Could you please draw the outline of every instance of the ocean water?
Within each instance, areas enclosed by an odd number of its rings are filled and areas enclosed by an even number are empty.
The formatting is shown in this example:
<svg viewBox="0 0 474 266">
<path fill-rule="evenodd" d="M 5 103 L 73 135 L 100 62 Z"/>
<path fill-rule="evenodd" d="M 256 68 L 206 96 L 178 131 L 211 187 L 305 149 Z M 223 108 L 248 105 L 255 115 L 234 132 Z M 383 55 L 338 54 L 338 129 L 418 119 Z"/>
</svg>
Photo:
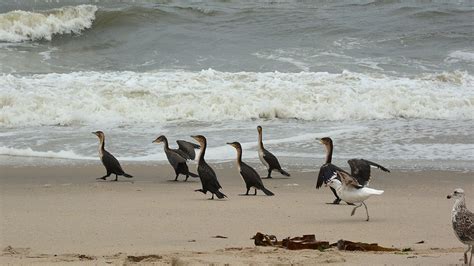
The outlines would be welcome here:
<svg viewBox="0 0 474 266">
<path fill-rule="evenodd" d="M 245 160 L 257 163 L 256 126 L 263 125 L 265 146 L 279 157 L 283 165 L 317 169 L 324 159 L 324 150 L 317 138 L 331 136 L 335 143 L 334 159 L 341 165 L 349 158 L 360 157 L 383 163 L 391 168 L 418 170 L 429 169 L 474 170 L 474 7 L 470 1 L 425 1 L 416 3 L 395 1 L 180 1 L 176 0 L 144 1 L 17 0 L 0 2 L 0 165 L 24 165 L 97 163 L 97 139 L 90 131 L 104 130 L 107 140 L 107 148 L 122 161 L 154 164 L 165 161 L 162 146 L 150 143 L 159 135 L 165 134 L 173 144 L 176 139 L 190 139 L 189 135 L 202 134 L 208 137 L 209 149 L 205 156 L 212 161 L 234 160 L 235 152 L 226 142 L 239 141 L 243 144 Z"/>
</svg>

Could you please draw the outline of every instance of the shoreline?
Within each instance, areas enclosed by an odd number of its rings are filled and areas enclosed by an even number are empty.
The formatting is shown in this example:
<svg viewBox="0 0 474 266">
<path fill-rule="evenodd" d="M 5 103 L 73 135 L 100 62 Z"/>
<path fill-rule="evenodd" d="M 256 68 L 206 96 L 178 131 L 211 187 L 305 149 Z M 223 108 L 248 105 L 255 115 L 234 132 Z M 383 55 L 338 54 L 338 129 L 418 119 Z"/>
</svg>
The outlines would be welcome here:
<svg viewBox="0 0 474 266">
<path fill-rule="evenodd" d="M 130 164 L 124 169 L 134 175 L 133 179 L 119 178 L 119 182 L 99 182 L 94 179 L 105 171 L 101 165 L 42 167 L 1 167 L 0 183 L 2 250 L 9 246 L 15 249 L 28 248 L 30 254 L 44 254 L 43 258 L 30 258 L 26 255 L 2 253 L 0 263 L 54 263 L 58 258 L 53 254 L 83 254 L 93 257 L 95 262 L 105 261 L 115 254 L 115 262 L 126 260 L 125 254 L 138 255 L 157 254 L 164 257 L 157 262 L 171 261 L 174 256 L 195 263 L 234 261 L 245 264 L 247 253 L 262 263 L 282 257 L 289 262 L 314 263 L 332 261 L 349 265 L 367 260 L 369 264 L 381 264 L 399 261 L 403 264 L 457 263 L 462 254 L 463 245 L 456 239 L 451 227 L 450 214 L 453 202 L 445 198 L 454 188 L 461 187 L 466 191 L 468 208 L 473 206 L 474 185 L 471 172 L 437 171 L 394 171 L 390 174 L 373 169 L 371 187 L 386 190 L 383 195 L 367 200 L 371 221 L 366 222 L 364 210 L 359 209 L 354 216 L 350 216 L 351 207 L 346 205 L 335 206 L 324 204 L 334 199 L 328 188 L 314 189 L 317 172 L 304 172 L 291 168 L 292 178 L 282 178 L 276 172 L 271 180 L 263 179 L 264 184 L 277 195 L 272 197 L 260 196 L 237 196 L 245 191 L 243 183 L 233 163 L 213 164 L 224 192 L 229 198 L 225 200 L 207 200 L 210 196 L 192 191 L 200 187 L 199 180 L 190 178 L 188 182 L 173 182 L 174 176 L 171 167 L 163 163 L 153 166 Z M 271 248 L 255 248 L 251 237 L 257 232 L 276 235 L 279 239 L 315 233 L 317 239 L 335 242 L 340 239 L 371 243 L 375 242 L 387 247 L 410 248 L 414 250 L 405 254 L 385 253 L 342 252 L 332 249 L 324 252 L 275 250 Z M 297 260 L 292 254 L 300 254 L 309 261 Z M 81 261 L 79 257 L 69 256 L 71 262 Z M 217 235 L 227 236 L 227 240 L 212 238 Z M 425 244 L 414 244 L 422 240 Z"/>
</svg>

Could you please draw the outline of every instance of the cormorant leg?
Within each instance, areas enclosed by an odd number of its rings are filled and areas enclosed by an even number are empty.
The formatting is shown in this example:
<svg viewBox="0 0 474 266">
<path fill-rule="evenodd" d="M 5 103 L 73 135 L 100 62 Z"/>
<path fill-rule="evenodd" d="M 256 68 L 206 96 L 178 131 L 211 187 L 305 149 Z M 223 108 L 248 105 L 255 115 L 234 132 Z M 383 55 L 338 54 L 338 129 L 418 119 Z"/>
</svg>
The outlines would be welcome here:
<svg viewBox="0 0 474 266">
<path fill-rule="evenodd" d="M 355 206 L 351 213 L 351 215 L 352 217 L 355 213 L 356 209 L 362 206 L 362 204 L 359 204 L 361 205 L 357 205 L 356 208 Z"/>
<path fill-rule="evenodd" d="M 339 204 L 341 200 L 337 194 L 336 190 L 334 188 L 330 187 L 331 190 L 336 198 L 333 202 L 333 204 Z"/>
<path fill-rule="evenodd" d="M 211 201 L 212 200 L 214 199 L 214 193 L 212 193 Z"/>
<path fill-rule="evenodd" d="M 189 174 L 186 174 L 185 182 L 188 180 L 189 176 Z"/>
<path fill-rule="evenodd" d="M 118 176 L 119 175 L 115 174 L 116 176 L 115 180 L 112 181 L 118 181 Z"/>
<path fill-rule="evenodd" d="M 245 194 L 245 195 L 249 195 L 249 192 L 250 188 L 247 188 L 247 190 Z"/>
<path fill-rule="evenodd" d="M 96 180 L 102 179 L 100 180 L 107 180 L 105 179 L 111 175 L 111 173 L 107 173 L 107 174 L 99 178 L 96 178 Z"/>
<path fill-rule="evenodd" d="M 177 181 L 179 174 L 176 174 L 176 176 L 174 180 L 175 181 Z"/>
<path fill-rule="evenodd" d="M 257 189 L 255 189 L 254 195 L 257 195 Z"/>
<path fill-rule="evenodd" d="M 365 221 L 369 221 L 369 217 L 367 205 L 363 202 L 362 203 L 364 206 L 366 210 L 367 220 Z"/>
<path fill-rule="evenodd" d="M 268 174 L 267 178 L 272 178 L 271 175 L 272 170 L 270 167 L 268 170 Z"/>
</svg>

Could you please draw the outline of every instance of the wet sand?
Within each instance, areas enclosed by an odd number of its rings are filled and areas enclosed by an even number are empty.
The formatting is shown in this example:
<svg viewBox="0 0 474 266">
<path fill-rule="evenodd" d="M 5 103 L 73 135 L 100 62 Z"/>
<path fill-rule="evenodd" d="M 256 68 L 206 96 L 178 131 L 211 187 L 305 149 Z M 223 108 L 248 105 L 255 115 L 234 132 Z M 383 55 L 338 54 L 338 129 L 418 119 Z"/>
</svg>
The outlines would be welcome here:
<svg viewBox="0 0 474 266">
<path fill-rule="evenodd" d="M 367 202 L 371 220 L 366 222 L 363 208 L 359 209 L 354 216 L 350 217 L 351 205 L 327 205 L 334 199 L 329 189 L 315 190 L 316 172 L 304 172 L 299 169 L 288 169 L 292 176 L 286 179 L 275 172 L 274 179 L 264 180 L 265 186 L 276 194 L 272 197 L 262 196 L 238 196 L 246 191 L 233 163 L 213 164 L 228 200 L 207 200 L 211 196 L 192 191 L 200 187 L 199 179 L 191 179 L 187 182 L 173 182 L 173 171 L 169 165 L 125 165 L 126 171 L 134 175 L 133 179 L 119 178 L 119 182 L 101 182 L 94 180 L 105 172 L 101 165 L 42 167 L 16 167 L 2 166 L 0 173 L 0 247 L 3 251 L 0 257 L 0 264 L 27 264 L 76 263 L 121 264 L 139 261 L 160 264 L 226 264 L 298 264 L 332 263 L 349 265 L 372 264 L 460 264 L 464 247 L 455 237 L 451 227 L 450 214 L 453 202 L 445 198 L 454 188 L 461 187 L 466 191 L 468 208 L 474 207 L 474 190 L 473 173 L 437 171 L 397 171 L 387 174 L 374 169 L 371 187 L 386 190 L 382 196 L 370 198 Z M 257 231 L 275 235 L 280 239 L 314 233 L 317 239 L 333 243 L 340 239 L 380 244 L 387 247 L 409 248 L 413 251 L 384 253 L 344 252 L 332 249 L 323 252 L 311 250 L 291 251 L 270 247 L 255 247 L 251 238 Z M 263 176 L 265 172 L 259 167 L 259 171 Z"/>
</svg>

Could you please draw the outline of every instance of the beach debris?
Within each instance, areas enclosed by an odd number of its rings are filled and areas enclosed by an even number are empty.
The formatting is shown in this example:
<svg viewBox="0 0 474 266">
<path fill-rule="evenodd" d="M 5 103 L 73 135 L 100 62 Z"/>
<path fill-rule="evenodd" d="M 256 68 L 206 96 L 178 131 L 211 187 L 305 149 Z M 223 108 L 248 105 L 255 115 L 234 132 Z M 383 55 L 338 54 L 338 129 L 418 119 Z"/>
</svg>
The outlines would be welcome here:
<svg viewBox="0 0 474 266">
<path fill-rule="evenodd" d="M 416 244 L 424 244 L 426 242 L 423 240 L 421 241 L 414 243 Z"/>
<path fill-rule="evenodd" d="M 372 243 L 354 242 L 342 239 L 337 242 L 333 244 L 331 244 L 331 246 L 335 246 L 339 249 L 337 250 L 354 251 L 400 251 L 399 249 L 393 248 L 388 248 L 380 246 L 376 243 Z"/>
<path fill-rule="evenodd" d="M 317 241 L 314 234 L 309 234 L 311 235 L 304 235 L 301 237 L 295 237 L 290 239 L 289 237 L 283 240 L 282 243 L 283 246 L 290 250 L 312 249 L 323 250 L 329 248 L 330 246 L 328 241 Z"/>
<path fill-rule="evenodd" d="M 256 246 L 271 246 L 289 249 L 290 250 L 298 250 L 307 249 L 324 250 L 333 247 L 337 247 L 338 250 L 351 251 L 400 251 L 399 249 L 393 248 L 389 248 L 380 246 L 376 243 L 372 243 L 354 242 L 342 239 L 335 243 L 331 244 L 327 241 L 323 241 L 317 240 L 314 234 L 310 234 L 304 235 L 300 237 L 286 238 L 279 242 L 275 235 L 269 235 L 258 232 L 250 239 L 253 239 Z M 409 251 L 412 251 L 410 247 Z"/>
<path fill-rule="evenodd" d="M 192 239 L 194 240 L 188 240 L 188 242 L 196 242 L 196 240 Z"/>
<path fill-rule="evenodd" d="M 228 237 L 220 235 L 217 235 L 212 237 L 213 238 L 218 238 L 223 239 L 227 239 Z"/>
<path fill-rule="evenodd" d="M 9 245 L 3 249 L 3 255 L 26 255 L 30 253 L 31 251 L 31 249 L 29 248 L 15 248 Z"/>
<path fill-rule="evenodd" d="M 252 238 L 256 246 L 274 246 L 284 248 L 291 250 L 312 249 L 316 249 L 321 250 L 326 249 L 330 247 L 328 241 L 317 241 L 314 234 L 308 235 L 304 235 L 301 237 L 294 237 L 292 238 L 288 237 L 279 242 L 275 235 L 269 235 L 258 232 Z"/>
<path fill-rule="evenodd" d="M 278 242 L 277 238 L 273 235 L 269 235 L 261 233 L 262 232 L 258 232 L 250 239 L 254 239 L 254 244 L 257 246 L 274 246 L 281 245 L 281 242 Z"/>
</svg>

